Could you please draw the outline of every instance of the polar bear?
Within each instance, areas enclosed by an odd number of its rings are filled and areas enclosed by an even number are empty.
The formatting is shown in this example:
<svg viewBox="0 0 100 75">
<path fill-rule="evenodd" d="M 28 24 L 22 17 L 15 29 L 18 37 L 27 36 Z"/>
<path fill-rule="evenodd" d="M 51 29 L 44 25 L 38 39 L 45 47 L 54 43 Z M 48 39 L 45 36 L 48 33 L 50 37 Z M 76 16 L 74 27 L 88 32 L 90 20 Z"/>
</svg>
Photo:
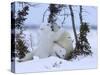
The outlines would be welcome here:
<svg viewBox="0 0 100 75">
<path fill-rule="evenodd" d="M 56 33 L 56 37 L 58 37 L 55 42 L 57 44 L 61 47 L 65 49 L 66 51 L 66 57 L 73 49 L 73 44 L 70 34 L 64 29 L 63 28 L 59 29 L 60 30 Z M 58 36 L 62 36 L 60 37 Z"/>
<path fill-rule="evenodd" d="M 39 35 L 38 39 L 39 39 L 38 47 L 34 50 L 31 52 L 26 54 L 26 56 L 22 59 L 18 60 L 21 61 L 25 61 L 34 59 L 33 58 L 33 56 L 38 56 L 40 58 L 44 58 L 54 55 L 52 56 L 57 56 L 61 58 L 64 58 L 65 56 L 66 55 L 71 51 L 73 50 L 73 47 L 71 38 L 68 32 L 63 29 L 65 28 L 60 28 L 59 26 L 55 25 L 54 26 L 54 31 L 52 31 L 51 26 L 50 24 L 46 25 L 41 25 L 39 29 Z"/>
<path fill-rule="evenodd" d="M 46 24 L 48 25 L 44 25 L 40 27 L 40 35 L 39 39 L 41 39 L 37 49 L 34 55 L 37 56 L 41 57 L 39 58 L 44 58 L 54 54 L 56 54 L 57 57 L 57 53 L 60 57 L 61 58 L 63 58 L 69 54 L 73 49 L 73 45 L 72 40 L 70 35 L 64 28 L 60 28 L 60 26 L 56 25 L 54 25 L 54 31 L 52 31 L 51 26 L 51 24 Z M 42 28 L 43 31 L 41 31 Z"/>
<path fill-rule="evenodd" d="M 38 37 L 39 41 L 38 48 L 36 50 L 34 54 L 34 56 L 39 56 L 40 58 L 44 58 L 50 56 L 51 55 L 54 43 L 53 44 L 54 38 L 53 37 L 55 36 L 54 32 L 51 30 L 50 26 L 46 25 L 45 25 L 42 27 L 41 25 L 40 30 L 39 34 L 40 32 L 39 37 L 39 39 Z"/>
<path fill-rule="evenodd" d="M 66 54 L 66 50 L 67 49 L 63 48 L 57 44 L 54 44 L 53 49 L 53 54 L 52 52 L 51 56 L 54 56 L 64 59 Z"/>
<path fill-rule="evenodd" d="M 38 32 L 39 32 L 39 38 L 38 36 L 39 41 L 37 45 L 39 46 L 36 48 L 36 49 L 29 53 L 28 52 L 24 58 L 19 60 L 21 63 L 21 61 L 25 61 L 33 59 L 33 56 L 38 56 L 40 58 L 45 58 L 51 55 L 53 48 L 54 43 L 52 42 L 54 42 L 54 38 L 53 37 L 55 36 L 55 32 L 52 31 L 50 25 L 41 25 Z"/>
</svg>

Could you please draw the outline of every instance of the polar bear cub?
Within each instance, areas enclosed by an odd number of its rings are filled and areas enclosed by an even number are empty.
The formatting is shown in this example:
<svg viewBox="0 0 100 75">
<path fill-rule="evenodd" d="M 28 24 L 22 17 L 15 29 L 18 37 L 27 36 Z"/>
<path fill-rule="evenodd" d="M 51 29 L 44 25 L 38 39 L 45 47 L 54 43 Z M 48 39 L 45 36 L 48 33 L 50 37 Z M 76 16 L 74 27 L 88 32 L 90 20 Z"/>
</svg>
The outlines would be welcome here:
<svg viewBox="0 0 100 75">
<path fill-rule="evenodd" d="M 56 56 L 60 58 L 64 59 L 66 54 L 66 50 L 67 49 L 63 48 L 57 44 L 54 44 L 53 48 L 53 52 L 51 56 Z"/>
<path fill-rule="evenodd" d="M 39 37 L 39 41 L 38 46 L 34 54 L 34 56 L 39 56 L 40 58 L 44 58 L 50 56 L 51 55 L 54 43 L 53 44 L 54 38 L 52 38 L 56 35 L 54 33 L 51 29 L 50 26 L 46 25 L 42 26 L 44 27 L 41 26 L 39 32 L 40 33 L 38 39 Z"/>
<path fill-rule="evenodd" d="M 73 45 L 72 40 L 70 35 L 64 28 L 60 28 L 56 34 L 56 39 L 55 43 L 58 44 L 58 45 L 66 50 L 66 54 L 67 56 L 69 52 L 70 53 L 73 49 Z"/>
</svg>

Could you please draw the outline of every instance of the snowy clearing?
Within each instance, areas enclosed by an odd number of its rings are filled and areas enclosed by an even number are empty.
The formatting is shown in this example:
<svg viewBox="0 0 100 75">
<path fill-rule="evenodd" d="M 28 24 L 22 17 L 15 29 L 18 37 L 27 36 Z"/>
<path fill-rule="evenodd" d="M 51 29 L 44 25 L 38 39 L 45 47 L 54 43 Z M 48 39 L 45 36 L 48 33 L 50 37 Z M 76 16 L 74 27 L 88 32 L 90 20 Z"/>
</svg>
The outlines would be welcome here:
<svg viewBox="0 0 100 75">
<path fill-rule="evenodd" d="M 34 57 L 34 59 L 26 62 L 22 62 L 20 63 L 16 61 L 15 64 L 16 69 L 15 70 L 16 73 L 20 73 L 31 72 L 37 72 L 52 71 L 67 70 L 82 69 L 92 69 L 97 67 L 97 31 L 95 30 L 90 29 L 91 31 L 88 35 L 88 39 L 90 43 L 92 52 L 93 52 L 93 55 L 91 56 L 83 57 L 85 56 L 80 56 L 76 59 L 74 59 L 71 61 L 67 61 L 54 56 L 48 57 L 49 58 L 39 59 L 38 57 Z M 31 38 L 29 37 L 28 36 L 28 35 L 33 34 L 32 35 L 36 40 L 37 35 L 36 34 L 34 31 L 30 30 L 31 31 L 27 31 L 29 32 L 31 33 L 27 33 L 27 32 L 26 30 L 25 32 L 27 35 L 27 38 Z M 68 31 L 69 31 L 73 39 L 73 33 L 72 35 L 73 31 L 69 29 Z M 38 44 L 37 43 L 37 42 L 35 39 L 34 43 L 35 41 L 34 45 Z M 29 41 L 28 39 L 27 41 Z"/>
</svg>

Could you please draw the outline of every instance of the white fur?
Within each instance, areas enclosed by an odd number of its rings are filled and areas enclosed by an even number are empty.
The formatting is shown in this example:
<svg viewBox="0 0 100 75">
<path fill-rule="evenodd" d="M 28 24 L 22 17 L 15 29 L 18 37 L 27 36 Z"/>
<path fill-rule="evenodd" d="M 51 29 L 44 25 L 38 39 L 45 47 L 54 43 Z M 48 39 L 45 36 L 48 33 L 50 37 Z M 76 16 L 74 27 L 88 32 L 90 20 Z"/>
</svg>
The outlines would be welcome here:
<svg viewBox="0 0 100 75">
<path fill-rule="evenodd" d="M 58 29 L 60 28 L 57 28 L 56 31 L 52 31 L 50 25 L 41 25 L 39 31 L 39 35 L 38 39 L 39 39 L 38 47 L 30 53 L 27 53 L 25 57 L 19 61 L 25 61 L 30 60 L 34 57 L 32 56 L 38 56 L 40 58 L 45 58 L 51 55 L 56 56 L 56 54 L 54 53 L 56 53 L 62 58 L 64 58 L 65 54 L 67 54 L 74 49 L 73 48 L 73 47 L 71 38 L 68 32 L 67 32 L 62 28 Z M 57 43 L 54 43 L 55 40 Z"/>
<path fill-rule="evenodd" d="M 66 54 L 66 50 L 67 49 L 63 48 L 57 44 L 54 44 L 53 48 L 53 52 L 51 56 L 56 56 L 60 58 L 63 58 L 64 59 Z"/>
<path fill-rule="evenodd" d="M 34 54 L 35 56 L 39 56 L 40 58 L 44 58 L 49 56 L 51 54 L 53 45 L 54 37 L 53 39 L 54 35 L 54 32 L 50 30 L 52 29 L 48 26 L 46 25 L 42 27 L 40 27 L 40 31 L 39 42 L 38 47 L 35 52 Z"/>
<path fill-rule="evenodd" d="M 39 30 L 39 34 L 38 38 L 39 40 L 38 47 L 30 53 L 27 53 L 25 57 L 19 61 L 24 61 L 29 60 L 34 56 L 38 56 L 40 58 L 45 58 L 51 55 L 53 48 L 54 42 L 53 44 L 54 39 L 55 38 L 53 38 L 55 34 L 54 33 L 51 29 L 49 25 L 43 25 L 45 26 L 41 25 Z"/>
<path fill-rule="evenodd" d="M 55 34 L 59 34 L 55 36 L 57 36 L 56 40 L 58 45 L 61 46 L 61 47 L 66 49 L 66 54 L 67 54 L 71 51 L 73 50 L 73 45 L 71 37 L 69 33 L 62 28 Z M 60 37 L 59 38 L 59 36 L 60 36 Z"/>
</svg>

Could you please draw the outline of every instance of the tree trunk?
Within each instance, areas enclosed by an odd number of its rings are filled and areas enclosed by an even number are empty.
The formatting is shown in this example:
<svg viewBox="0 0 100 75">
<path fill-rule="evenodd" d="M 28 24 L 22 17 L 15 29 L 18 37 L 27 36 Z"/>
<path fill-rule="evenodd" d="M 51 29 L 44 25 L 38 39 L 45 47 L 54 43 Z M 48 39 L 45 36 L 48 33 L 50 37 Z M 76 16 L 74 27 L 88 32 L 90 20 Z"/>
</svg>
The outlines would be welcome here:
<svg viewBox="0 0 100 75">
<path fill-rule="evenodd" d="M 76 43 L 77 44 L 78 43 L 76 30 L 75 26 L 74 15 L 73 10 L 71 5 L 69 5 L 69 7 L 71 15 L 72 24 L 74 35 Z"/>
<path fill-rule="evenodd" d="M 83 22 L 82 11 L 82 6 L 80 6 L 80 11 L 79 13 L 80 21 L 81 26 Z"/>
</svg>

